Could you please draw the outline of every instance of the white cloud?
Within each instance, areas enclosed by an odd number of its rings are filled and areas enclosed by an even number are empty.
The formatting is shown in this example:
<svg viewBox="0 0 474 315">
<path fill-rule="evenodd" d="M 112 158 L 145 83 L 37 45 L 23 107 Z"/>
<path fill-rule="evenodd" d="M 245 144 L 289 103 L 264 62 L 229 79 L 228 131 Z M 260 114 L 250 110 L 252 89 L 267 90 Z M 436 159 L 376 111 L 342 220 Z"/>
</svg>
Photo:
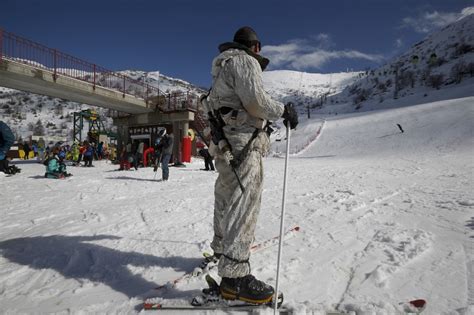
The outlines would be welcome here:
<svg viewBox="0 0 474 315">
<path fill-rule="evenodd" d="M 333 47 L 334 45 L 334 44 L 330 35 L 325 33 L 319 33 L 315 38 L 315 39 L 318 43 L 318 47 L 326 49 L 329 49 Z"/>
<path fill-rule="evenodd" d="M 395 47 L 397 48 L 401 48 L 403 45 L 404 44 L 402 39 L 401 38 L 397 38 L 399 39 L 396 39 L 395 43 Z"/>
<path fill-rule="evenodd" d="M 298 70 L 314 69 L 318 69 L 333 60 L 338 59 L 360 59 L 378 62 L 382 61 L 385 57 L 375 54 L 368 54 L 354 50 L 344 50 L 340 51 L 331 49 L 334 45 L 329 34 L 319 34 L 309 39 L 296 39 L 280 45 L 267 45 L 262 48 L 262 54 L 270 58 L 271 62 L 272 68 L 281 67 Z"/>
<path fill-rule="evenodd" d="M 436 11 L 432 12 L 427 12 L 416 17 L 405 17 L 402 21 L 402 27 L 412 28 L 414 30 L 419 33 L 428 33 L 438 28 L 443 27 L 460 19 L 466 16 L 474 13 L 474 7 L 465 7 L 462 11 L 458 13 L 454 12 L 440 12 Z"/>
</svg>

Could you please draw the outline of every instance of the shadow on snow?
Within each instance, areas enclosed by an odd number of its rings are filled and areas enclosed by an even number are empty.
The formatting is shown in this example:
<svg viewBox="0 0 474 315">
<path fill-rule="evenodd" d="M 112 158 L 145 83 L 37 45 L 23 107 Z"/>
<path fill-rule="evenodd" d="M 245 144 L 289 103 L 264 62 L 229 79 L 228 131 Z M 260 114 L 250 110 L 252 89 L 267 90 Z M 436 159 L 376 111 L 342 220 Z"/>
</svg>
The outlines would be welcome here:
<svg viewBox="0 0 474 315">
<path fill-rule="evenodd" d="M 88 242 L 109 239 L 121 239 L 110 235 L 84 236 L 74 236 L 52 235 L 54 236 L 16 238 L 0 242 L 0 254 L 9 261 L 36 269 L 52 269 L 63 275 L 65 278 L 84 279 L 105 284 L 114 290 L 122 293 L 131 298 L 142 295 L 157 287 L 157 284 L 144 279 L 138 274 L 133 274 L 126 266 L 130 265 L 146 268 L 156 266 L 163 268 L 172 268 L 177 271 L 190 272 L 198 265 L 201 260 L 197 258 L 171 257 L 160 257 L 134 252 L 124 252 Z M 175 292 L 175 297 L 186 294 L 186 292 Z"/>
<path fill-rule="evenodd" d="M 12 160 L 10 164 L 14 165 L 31 164 L 42 164 L 42 162 L 37 160 L 36 161 L 36 157 L 35 159 L 21 160 Z"/>
<path fill-rule="evenodd" d="M 467 221 L 466 227 L 471 228 L 469 229 L 474 230 L 474 217 L 471 217 L 471 219 Z M 470 238 L 474 238 L 474 236 L 470 236 Z"/>
<path fill-rule="evenodd" d="M 154 182 L 163 181 L 160 179 L 155 179 L 137 178 L 125 176 L 119 176 L 117 177 L 108 177 L 105 179 L 109 179 L 116 180 L 114 179 L 124 180 L 128 180 L 143 181 L 147 181 Z"/>
</svg>

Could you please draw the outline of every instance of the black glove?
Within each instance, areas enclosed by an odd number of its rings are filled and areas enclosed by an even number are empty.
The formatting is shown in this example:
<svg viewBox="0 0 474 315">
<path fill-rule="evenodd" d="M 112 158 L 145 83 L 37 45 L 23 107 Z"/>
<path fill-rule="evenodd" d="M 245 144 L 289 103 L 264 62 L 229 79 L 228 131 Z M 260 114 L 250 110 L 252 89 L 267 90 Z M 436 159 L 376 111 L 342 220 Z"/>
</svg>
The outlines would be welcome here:
<svg viewBox="0 0 474 315">
<path fill-rule="evenodd" d="M 289 123 L 290 129 L 295 129 L 298 124 L 298 115 L 293 105 L 294 104 L 290 102 L 285 105 L 284 112 L 282 116 L 284 119 L 283 123 L 288 129 L 288 121 Z"/>
</svg>

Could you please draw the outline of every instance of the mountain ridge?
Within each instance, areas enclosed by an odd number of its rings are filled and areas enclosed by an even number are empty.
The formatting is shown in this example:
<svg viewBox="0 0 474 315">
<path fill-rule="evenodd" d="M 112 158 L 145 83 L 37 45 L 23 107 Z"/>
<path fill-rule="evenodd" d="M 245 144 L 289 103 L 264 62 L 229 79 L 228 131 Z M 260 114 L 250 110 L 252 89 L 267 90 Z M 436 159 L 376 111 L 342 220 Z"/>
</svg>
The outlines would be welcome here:
<svg viewBox="0 0 474 315">
<path fill-rule="evenodd" d="M 300 72 L 291 70 L 273 70 L 262 73 L 265 88 L 272 97 L 284 103 L 293 102 L 301 115 L 331 115 L 361 111 L 374 110 L 400 106 L 397 100 L 419 94 L 429 98 L 429 94 L 438 95 L 435 91 L 461 86 L 474 84 L 474 13 L 429 35 L 406 51 L 380 67 L 374 70 L 325 74 Z M 95 110 L 104 118 L 107 128 L 114 129 L 110 115 L 110 111 L 92 106 L 0 87 L 0 118 L 10 125 L 18 138 L 26 138 L 41 130 L 41 124 L 44 130 L 35 135 L 56 136 L 72 139 L 72 113 L 84 109 L 90 108 Z M 165 93 L 186 92 L 199 95 L 206 92 L 205 88 L 196 86 L 186 81 L 161 74 L 159 71 L 124 70 L 118 72 L 136 80 L 147 83 Z M 464 88 L 461 96 L 473 95 Z"/>
</svg>

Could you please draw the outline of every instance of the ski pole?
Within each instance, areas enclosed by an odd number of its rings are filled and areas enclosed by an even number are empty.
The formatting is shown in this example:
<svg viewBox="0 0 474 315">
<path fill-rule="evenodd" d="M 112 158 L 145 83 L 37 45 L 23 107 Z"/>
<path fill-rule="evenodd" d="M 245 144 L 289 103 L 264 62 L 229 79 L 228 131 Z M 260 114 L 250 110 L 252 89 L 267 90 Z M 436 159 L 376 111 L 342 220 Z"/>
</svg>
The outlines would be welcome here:
<svg viewBox="0 0 474 315">
<path fill-rule="evenodd" d="M 281 260 L 282 256 L 283 238 L 282 236 L 284 231 L 284 221 L 286 198 L 287 181 L 288 167 L 290 147 L 290 127 L 288 124 L 287 129 L 287 133 L 286 156 L 285 160 L 284 181 L 283 186 L 282 207 L 280 224 L 279 243 L 278 255 L 277 268 L 276 281 L 274 301 L 274 314 L 277 314 L 278 302 L 279 277 Z"/>
</svg>

